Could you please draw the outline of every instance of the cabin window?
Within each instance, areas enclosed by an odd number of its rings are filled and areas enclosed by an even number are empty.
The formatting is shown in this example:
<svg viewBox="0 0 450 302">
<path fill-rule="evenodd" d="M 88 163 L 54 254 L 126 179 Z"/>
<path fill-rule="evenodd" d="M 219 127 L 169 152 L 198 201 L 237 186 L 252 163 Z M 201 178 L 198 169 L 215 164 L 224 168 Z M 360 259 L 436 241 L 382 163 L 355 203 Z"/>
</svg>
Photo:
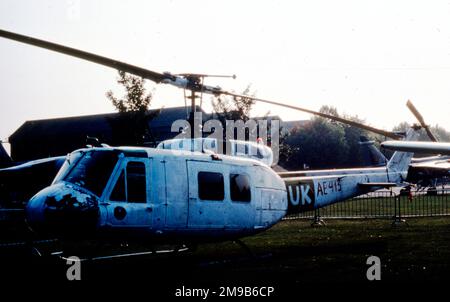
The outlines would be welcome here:
<svg viewBox="0 0 450 302">
<path fill-rule="evenodd" d="M 224 179 L 222 173 L 208 172 L 198 172 L 198 194 L 200 199 L 205 200 L 213 200 L 222 201 L 224 198 Z"/>
<path fill-rule="evenodd" d="M 146 185 L 145 164 L 142 162 L 129 162 L 127 165 L 127 182 L 128 202 L 145 203 L 146 201 Z"/>
<path fill-rule="evenodd" d="M 122 171 L 111 194 L 110 201 L 125 201 L 133 203 L 146 203 L 146 181 L 145 164 L 142 162 L 128 162 L 126 169 Z"/>
<path fill-rule="evenodd" d="M 250 180 L 248 176 L 247 175 L 239 174 L 230 174 L 230 185 L 231 199 L 232 201 L 249 202 L 251 201 L 251 193 Z"/>
</svg>

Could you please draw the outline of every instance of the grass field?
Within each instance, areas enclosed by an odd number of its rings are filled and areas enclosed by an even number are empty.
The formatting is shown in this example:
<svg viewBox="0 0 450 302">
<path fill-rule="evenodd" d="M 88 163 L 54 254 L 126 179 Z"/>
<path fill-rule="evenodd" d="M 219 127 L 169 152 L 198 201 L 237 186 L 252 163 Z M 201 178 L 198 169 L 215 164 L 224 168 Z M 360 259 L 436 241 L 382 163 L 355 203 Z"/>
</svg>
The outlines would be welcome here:
<svg viewBox="0 0 450 302">
<path fill-rule="evenodd" d="M 450 267 L 450 218 L 423 218 L 408 220 L 408 226 L 392 227 L 389 220 L 355 220 L 350 221 L 332 220 L 324 227 L 312 228 L 309 221 L 284 221 L 268 231 L 257 236 L 247 238 L 243 241 L 257 254 L 271 253 L 271 257 L 250 263 L 222 267 L 220 274 L 238 276 L 243 279 L 250 278 L 260 278 L 295 280 L 299 282 L 314 282 L 318 281 L 339 282 L 351 281 L 366 282 L 366 259 L 371 255 L 377 255 L 382 261 L 382 281 L 429 281 L 449 279 Z M 239 249 L 230 243 L 226 244 L 204 246 L 195 256 L 205 258 L 221 255 L 226 258 L 230 253 L 238 253 Z M 210 268 L 213 272 L 219 268 Z"/>
<path fill-rule="evenodd" d="M 244 249 L 234 242 L 228 242 L 199 245 L 195 251 L 186 252 L 176 255 L 172 254 L 141 256 L 82 263 L 82 279 L 91 281 L 104 280 L 124 281 L 137 280 L 152 280 L 152 284 L 170 288 L 181 285 L 203 286 L 208 285 L 229 285 L 233 284 L 248 285 L 259 284 L 272 285 L 289 284 L 290 288 L 304 284 L 358 282 L 366 284 L 367 258 L 373 254 L 381 259 L 381 282 L 423 282 L 450 281 L 450 217 L 408 219 L 408 224 L 392 228 L 390 220 L 328 220 L 325 227 L 313 228 L 307 220 L 293 220 L 283 221 L 271 229 L 256 236 L 244 238 L 243 242 L 252 250 L 254 257 L 249 256 Z M 49 278 L 64 281 L 67 265 L 60 260 L 51 260 L 16 263 L 11 270 L 0 270 L 2 279 L 18 278 L 23 279 Z"/>
</svg>

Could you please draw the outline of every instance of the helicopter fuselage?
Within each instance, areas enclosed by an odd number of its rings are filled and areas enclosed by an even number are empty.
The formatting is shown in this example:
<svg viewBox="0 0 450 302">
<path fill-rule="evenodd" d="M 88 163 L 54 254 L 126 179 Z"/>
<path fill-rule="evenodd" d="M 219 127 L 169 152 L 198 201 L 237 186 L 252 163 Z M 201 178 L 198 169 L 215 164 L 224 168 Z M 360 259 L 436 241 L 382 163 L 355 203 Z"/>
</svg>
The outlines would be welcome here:
<svg viewBox="0 0 450 302">
<path fill-rule="evenodd" d="M 44 188 L 29 201 L 26 211 L 28 224 L 35 230 L 42 233 L 83 236 L 89 234 L 111 235 L 115 237 L 160 239 L 181 238 L 188 241 L 229 239 L 250 235 L 269 228 L 285 216 L 288 206 L 285 182 L 267 166 L 255 160 L 185 151 L 122 147 L 120 148 L 98 148 L 82 149 L 71 153 L 50 187 Z"/>
</svg>

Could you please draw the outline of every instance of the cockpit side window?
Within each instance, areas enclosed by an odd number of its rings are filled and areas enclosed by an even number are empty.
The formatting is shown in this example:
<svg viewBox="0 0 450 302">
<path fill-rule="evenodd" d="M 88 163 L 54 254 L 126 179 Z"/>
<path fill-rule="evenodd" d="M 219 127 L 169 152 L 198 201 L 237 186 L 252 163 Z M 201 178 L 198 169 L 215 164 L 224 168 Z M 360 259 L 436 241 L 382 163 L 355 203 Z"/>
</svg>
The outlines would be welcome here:
<svg viewBox="0 0 450 302">
<path fill-rule="evenodd" d="M 115 185 L 110 197 L 110 201 L 121 201 L 135 203 L 145 203 L 147 198 L 146 193 L 146 175 L 145 164 L 142 162 L 135 162 L 131 161 L 127 163 L 126 168 L 122 170 L 120 175 Z"/>
<path fill-rule="evenodd" d="M 118 158 L 115 152 L 103 150 L 94 150 L 92 151 L 84 152 L 75 163 L 69 164 L 67 166 L 68 172 L 63 176 L 63 180 L 74 184 L 86 189 L 99 196 L 101 196 L 108 180 L 117 162 Z"/>
<path fill-rule="evenodd" d="M 127 200 L 126 196 L 125 187 L 126 187 L 125 182 L 125 172 L 123 169 L 117 181 L 111 194 L 110 199 L 112 201 L 125 201 Z"/>
</svg>

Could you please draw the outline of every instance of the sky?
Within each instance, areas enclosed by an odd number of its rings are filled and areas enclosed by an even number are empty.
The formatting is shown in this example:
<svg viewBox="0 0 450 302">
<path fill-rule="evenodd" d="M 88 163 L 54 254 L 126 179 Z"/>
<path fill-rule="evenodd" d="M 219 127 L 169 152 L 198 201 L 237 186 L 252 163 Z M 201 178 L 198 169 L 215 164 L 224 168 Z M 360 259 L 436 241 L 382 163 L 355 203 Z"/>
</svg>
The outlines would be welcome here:
<svg viewBox="0 0 450 302">
<path fill-rule="evenodd" d="M 389 129 L 403 121 L 416 122 L 405 105 L 408 98 L 414 103 L 429 124 L 450 128 L 450 1 L 334 1 L 204 0 L 101 1 L 74 0 L 50 1 L 0 0 L 0 28 L 91 52 L 160 72 L 238 75 L 236 79 L 207 79 L 207 84 L 241 92 L 249 85 L 258 97 L 317 110 L 323 105 L 335 106 L 339 112 L 360 117 L 372 126 Z M 104 95 L 110 88 L 119 96 L 122 92 L 116 82 L 117 72 L 113 69 L 31 46 L 0 38 L 0 139 L 5 140 L 23 123 L 28 120 L 114 112 L 114 108 Z M 148 81 L 147 88 L 154 91 L 152 108 L 184 106 L 183 91 L 166 85 L 157 85 Z M 269 111 L 285 120 L 309 119 L 310 115 L 266 104 L 256 104 L 252 113 L 255 117 Z M 205 98 L 203 104 L 206 111 L 211 111 L 210 98 Z"/>
</svg>

